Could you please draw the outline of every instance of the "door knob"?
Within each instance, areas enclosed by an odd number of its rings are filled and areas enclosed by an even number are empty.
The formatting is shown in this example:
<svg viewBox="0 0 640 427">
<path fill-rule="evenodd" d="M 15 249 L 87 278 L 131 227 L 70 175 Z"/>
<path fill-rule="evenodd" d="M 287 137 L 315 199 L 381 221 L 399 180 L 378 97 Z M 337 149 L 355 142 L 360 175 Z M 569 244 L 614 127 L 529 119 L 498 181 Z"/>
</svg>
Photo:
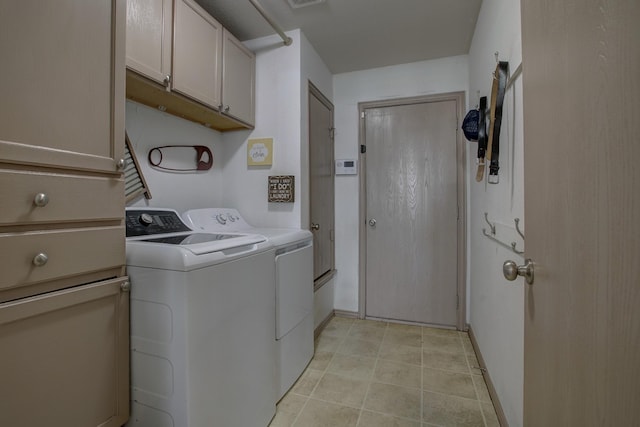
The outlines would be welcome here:
<svg viewBox="0 0 640 427">
<path fill-rule="evenodd" d="M 526 259 L 524 265 L 518 266 L 514 261 L 510 260 L 505 261 L 503 265 L 503 274 L 506 279 L 510 281 L 514 280 L 519 276 L 525 277 L 528 284 L 533 284 L 534 280 L 534 262 L 530 259 Z"/>
<path fill-rule="evenodd" d="M 368 222 L 371 227 L 375 227 L 377 222 L 376 219 L 370 219 L 369 222 Z"/>
<path fill-rule="evenodd" d="M 316 231 L 320 229 L 320 225 L 315 223 L 311 223 L 311 228 L 312 230 L 316 230 Z"/>
</svg>

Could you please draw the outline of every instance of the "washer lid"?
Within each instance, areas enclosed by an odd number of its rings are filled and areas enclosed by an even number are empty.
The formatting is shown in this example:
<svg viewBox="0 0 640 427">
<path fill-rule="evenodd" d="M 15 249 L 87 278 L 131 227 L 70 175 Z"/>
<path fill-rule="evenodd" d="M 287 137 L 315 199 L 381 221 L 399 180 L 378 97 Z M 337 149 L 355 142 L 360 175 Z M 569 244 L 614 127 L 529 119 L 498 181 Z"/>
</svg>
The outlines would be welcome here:
<svg viewBox="0 0 640 427">
<path fill-rule="evenodd" d="M 162 245 L 168 248 L 179 247 L 187 250 L 196 255 L 200 255 L 215 252 L 223 251 L 244 246 L 252 245 L 266 241 L 265 236 L 254 234 L 210 233 L 187 233 L 185 234 L 172 234 L 153 237 L 145 236 L 145 238 L 132 239 L 128 239 L 128 242 L 136 242 L 149 245 Z"/>
</svg>

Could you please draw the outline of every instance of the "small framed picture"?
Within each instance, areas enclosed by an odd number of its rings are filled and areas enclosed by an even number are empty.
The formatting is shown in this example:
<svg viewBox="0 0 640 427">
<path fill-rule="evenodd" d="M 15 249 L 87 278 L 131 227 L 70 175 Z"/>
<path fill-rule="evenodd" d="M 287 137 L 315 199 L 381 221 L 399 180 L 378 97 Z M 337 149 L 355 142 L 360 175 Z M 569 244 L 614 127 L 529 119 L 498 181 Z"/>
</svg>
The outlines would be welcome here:
<svg viewBox="0 0 640 427">
<path fill-rule="evenodd" d="M 249 139 L 247 145 L 247 166 L 271 166 L 273 159 L 273 138 L 261 138 L 257 139 Z"/>
</svg>

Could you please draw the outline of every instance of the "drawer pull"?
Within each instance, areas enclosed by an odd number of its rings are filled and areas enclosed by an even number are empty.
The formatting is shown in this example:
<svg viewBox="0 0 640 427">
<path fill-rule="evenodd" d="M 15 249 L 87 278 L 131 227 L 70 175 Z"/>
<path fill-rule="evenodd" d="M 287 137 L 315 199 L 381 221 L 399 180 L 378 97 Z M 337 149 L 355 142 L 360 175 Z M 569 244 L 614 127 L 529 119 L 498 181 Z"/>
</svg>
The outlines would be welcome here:
<svg viewBox="0 0 640 427">
<path fill-rule="evenodd" d="M 47 205 L 49 202 L 49 196 L 44 193 L 38 193 L 34 198 L 34 204 L 39 207 L 43 207 Z"/>
<path fill-rule="evenodd" d="M 48 261 L 48 256 L 44 253 L 38 253 L 33 259 L 33 264 L 38 267 L 44 266 Z"/>
</svg>

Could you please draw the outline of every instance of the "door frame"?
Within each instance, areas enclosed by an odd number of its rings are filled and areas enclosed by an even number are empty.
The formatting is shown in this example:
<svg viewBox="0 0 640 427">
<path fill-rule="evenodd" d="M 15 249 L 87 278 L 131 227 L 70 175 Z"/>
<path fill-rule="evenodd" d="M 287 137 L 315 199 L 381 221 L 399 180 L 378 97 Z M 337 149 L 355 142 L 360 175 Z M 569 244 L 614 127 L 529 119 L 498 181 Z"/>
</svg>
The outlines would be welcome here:
<svg viewBox="0 0 640 427">
<path fill-rule="evenodd" d="M 467 297 L 467 257 L 466 182 L 466 149 L 463 135 L 459 128 L 460 121 L 466 110 L 465 91 L 428 95 L 358 103 L 359 118 L 359 147 L 366 146 L 364 113 L 366 109 L 398 106 L 443 101 L 455 101 L 457 110 L 456 131 L 457 198 L 458 212 L 457 237 L 457 287 L 458 301 L 456 326 L 458 330 L 467 330 L 468 326 L 466 317 Z M 366 155 L 359 149 L 360 170 L 359 175 L 359 266 L 358 293 L 359 297 L 358 318 L 362 319 L 366 318 L 366 263 L 367 257 L 366 246 Z"/>
<path fill-rule="evenodd" d="M 330 239 L 331 247 L 331 270 L 314 280 L 314 291 L 316 291 L 331 280 L 336 275 L 335 260 L 335 200 L 333 210 L 333 224 L 332 238 Z M 335 122 L 334 111 L 334 105 L 309 79 L 308 84 L 308 98 L 307 103 L 309 107 L 313 95 L 316 99 L 321 103 L 330 111 L 331 121 L 330 128 L 334 129 Z M 309 122 L 308 131 L 308 145 L 307 149 L 309 154 L 309 178 L 308 182 L 309 202 L 309 228 L 311 224 L 312 213 L 311 209 L 312 205 L 311 176 L 312 165 L 311 152 L 311 115 L 310 108 L 308 108 L 308 118 Z M 335 142 L 332 131 L 330 139 L 331 149 L 331 159 L 332 199 L 335 199 L 335 175 L 334 171 L 335 155 Z"/>
</svg>

